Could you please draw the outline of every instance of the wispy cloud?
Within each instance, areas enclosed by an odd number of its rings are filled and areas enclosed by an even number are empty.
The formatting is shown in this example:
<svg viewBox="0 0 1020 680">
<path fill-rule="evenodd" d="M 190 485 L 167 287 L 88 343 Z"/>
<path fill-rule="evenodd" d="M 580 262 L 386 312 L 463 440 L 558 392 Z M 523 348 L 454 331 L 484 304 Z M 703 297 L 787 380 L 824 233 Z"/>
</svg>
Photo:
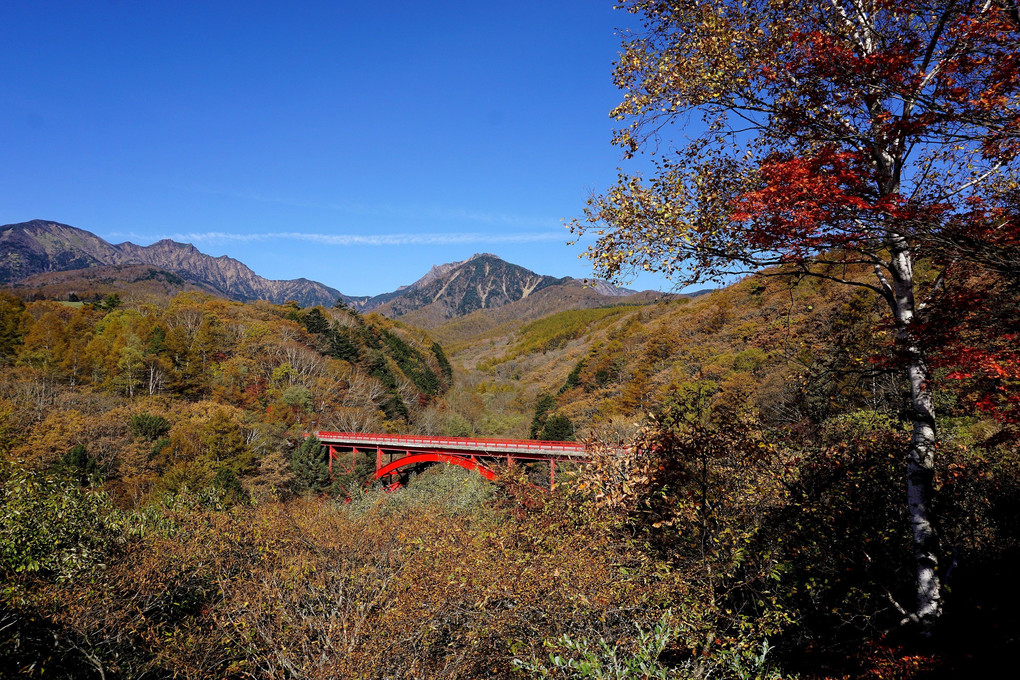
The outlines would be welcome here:
<svg viewBox="0 0 1020 680">
<path fill-rule="evenodd" d="M 192 242 L 252 242 L 282 240 L 307 241 L 336 246 L 390 246 L 413 245 L 435 245 L 501 243 L 520 243 L 566 241 L 566 233 L 542 232 L 488 233 L 477 232 L 469 233 L 423 233 L 365 234 L 335 234 L 300 232 L 236 233 L 211 231 L 207 232 L 175 233 L 163 236 L 177 241 Z"/>
</svg>

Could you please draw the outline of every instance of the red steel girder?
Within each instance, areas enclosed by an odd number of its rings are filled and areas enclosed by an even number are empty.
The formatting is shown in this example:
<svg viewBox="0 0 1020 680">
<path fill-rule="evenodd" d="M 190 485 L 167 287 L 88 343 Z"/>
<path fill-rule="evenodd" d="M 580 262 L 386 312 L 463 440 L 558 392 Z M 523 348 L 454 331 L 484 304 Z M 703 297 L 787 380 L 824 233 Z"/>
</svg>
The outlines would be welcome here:
<svg viewBox="0 0 1020 680">
<path fill-rule="evenodd" d="M 477 471 L 488 480 L 496 480 L 496 475 L 493 471 L 482 465 L 472 457 L 465 457 L 432 452 L 413 453 L 389 463 L 378 470 L 373 476 L 373 480 L 377 480 L 391 474 L 404 467 L 422 463 L 427 463 L 431 462 L 453 464 L 471 470 Z"/>
</svg>

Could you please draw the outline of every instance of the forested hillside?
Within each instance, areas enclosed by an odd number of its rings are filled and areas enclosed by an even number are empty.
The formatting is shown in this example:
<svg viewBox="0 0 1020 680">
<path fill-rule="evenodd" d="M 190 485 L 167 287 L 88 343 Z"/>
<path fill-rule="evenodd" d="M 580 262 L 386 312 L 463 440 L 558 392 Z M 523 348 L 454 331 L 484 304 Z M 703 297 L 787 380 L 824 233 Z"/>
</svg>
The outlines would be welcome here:
<svg viewBox="0 0 1020 680">
<path fill-rule="evenodd" d="M 70 301 L 50 277 L 29 281 L 38 288 L 0 296 L 0 676 L 145 679 L 542 678 L 627 680 L 940 679 L 1008 674 L 1020 642 L 1020 162 L 1020 1 L 619 0 L 628 22 L 612 76 L 621 91 L 613 139 L 628 163 L 569 225 L 600 278 L 616 280 L 655 271 L 681 287 L 720 286 L 698 296 L 606 295 L 484 255 L 436 267 L 415 285 L 351 304 L 375 304 L 398 321 L 348 308 L 230 302 L 193 291 L 161 298 L 177 284 L 164 271 L 119 270 L 133 285 Z M 540 465 L 506 457 L 487 480 L 431 455 L 397 484 L 373 483 L 354 456 L 329 470 L 314 429 L 583 441 L 585 460 Z M 98 264 L 123 250 L 65 227 L 28 224 L 5 232 L 18 250 L 0 264 L 3 277 Z M 539 244 L 548 238 L 502 210 L 479 216 L 494 229 L 484 234 L 296 234 L 301 241 L 419 246 L 480 241 Z M 330 198 L 329 219 L 399 215 L 366 199 L 361 206 Z M 163 241 L 147 251 L 162 263 L 203 258 L 183 245 Z M 407 186 L 384 148 L 388 135 L 373 135 L 371 149 L 394 174 L 382 187 Z M 492 164 L 499 145 L 475 144 L 468 128 L 443 141 L 443 158 L 462 136 Z M 283 185 L 259 198 L 266 208 L 296 208 Z M 420 130 L 429 106 L 415 106 L 411 138 L 427 147 Z M 458 108 L 459 87 L 431 87 Z"/>
<path fill-rule="evenodd" d="M 941 369 L 939 511 L 952 595 L 941 653 L 904 646 L 892 604 L 911 589 L 909 537 L 904 529 L 896 454 L 907 438 L 895 374 L 886 363 L 892 341 L 873 300 L 833 283 L 756 276 L 699 298 L 558 312 L 461 346 L 450 358 L 421 331 L 346 310 L 232 303 L 194 293 L 144 305 L 111 297 L 98 306 L 2 298 L 4 519 L 0 524 L 3 569 L 9 582 L 0 616 L 7 625 L 0 646 L 5 669 L 120 677 L 177 672 L 186 676 L 275 677 L 284 672 L 322 678 L 367 671 L 377 677 L 513 677 L 515 667 L 540 668 L 544 640 L 560 653 L 601 655 L 593 640 L 608 635 L 634 658 L 653 658 L 656 644 L 671 650 L 655 667 L 673 675 L 738 668 L 756 678 L 800 671 L 810 677 L 870 673 L 911 678 L 928 671 L 969 668 L 974 649 L 995 660 L 1017 639 L 1012 597 L 1000 588 L 1020 541 L 1014 516 L 1020 483 L 1014 419 L 987 401 L 991 374 Z M 521 471 L 508 470 L 495 486 L 460 471 L 433 470 L 394 494 L 330 484 L 321 450 L 300 442 L 310 428 L 585 439 L 595 463 L 565 476 L 554 494 L 528 484 Z M 1003 315 L 1010 283 L 992 278 L 989 299 Z"/>
<path fill-rule="evenodd" d="M 114 496 L 132 508 L 154 495 L 211 488 L 228 489 L 235 499 L 286 495 L 308 481 L 296 480 L 288 461 L 306 431 L 313 428 L 376 431 L 401 430 L 448 387 L 451 377 L 443 352 L 423 334 L 374 316 L 366 318 L 350 310 L 234 303 L 200 294 L 182 294 L 162 302 L 131 303 L 110 294 L 101 304 L 73 304 L 44 301 L 27 303 L 4 292 L 0 301 L 0 325 L 4 330 L 0 349 L 5 365 L 0 385 L 8 455 L 36 469 L 71 466 L 81 473 L 97 473 Z"/>
<path fill-rule="evenodd" d="M 706 295 L 651 304 L 636 304 L 564 311 L 511 328 L 496 326 L 467 343 L 453 343 L 453 363 L 466 367 L 465 378 L 475 382 L 475 397 L 511 389 L 518 398 L 518 423 L 543 393 L 555 399 L 556 411 L 571 419 L 580 437 L 592 436 L 604 428 L 618 432 L 634 432 L 638 422 L 671 394 L 694 390 L 708 398 L 713 408 L 753 408 L 769 426 L 799 428 L 813 435 L 827 419 L 865 410 L 899 416 L 902 406 L 898 375 L 888 358 L 894 344 L 890 328 L 883 322 L 881 305 L 863 292 L 825 280 L 792 281 L 767 272 Z M 934 360 L 946 367 L 938 373 L 938 385 L 945 393 L 946 406 L 940 415 L 952 433 L 949 440 L 961 436 L 957 426 L 988 434 L 988 427 L 1006 437 L 1012 430 L 1013 408 L 1008 393 L 1009 369 L 986 365 L 983 370 L 972 364 L 973 371 L 951 370 L 960 357 L 958 346 L 946 344 Z M 1011 326 L 1010 283 L 986 277 L 981 285 L 1001 324 Z M 1000 416 L 1000 425 L 981 425 L 980 413 Z M 458 388 L 447 397 L 451 402 L 463 398 Z M 500 434 L 481 427 L 477 434 Z"/>
</svg>

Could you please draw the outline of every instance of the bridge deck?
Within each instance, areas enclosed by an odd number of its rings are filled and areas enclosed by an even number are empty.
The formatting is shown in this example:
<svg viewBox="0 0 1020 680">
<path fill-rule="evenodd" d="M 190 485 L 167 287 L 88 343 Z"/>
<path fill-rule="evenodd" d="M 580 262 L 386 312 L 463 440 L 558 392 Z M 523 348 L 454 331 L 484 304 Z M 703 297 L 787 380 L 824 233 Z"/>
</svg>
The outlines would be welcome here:
<svg viewBox="0 0 1020 680">
<path fill-rule="evenodd" d="M 316 435 L 322 443 L 331 446 L 376 448 L 386 450 L 448 452 L 481 456 L 510 457 L 534 460 L 588 460 L 584 444 L 575 442 L 444 437 L 433 437 L 323 431 L 317 431 Z"/>
</svg>

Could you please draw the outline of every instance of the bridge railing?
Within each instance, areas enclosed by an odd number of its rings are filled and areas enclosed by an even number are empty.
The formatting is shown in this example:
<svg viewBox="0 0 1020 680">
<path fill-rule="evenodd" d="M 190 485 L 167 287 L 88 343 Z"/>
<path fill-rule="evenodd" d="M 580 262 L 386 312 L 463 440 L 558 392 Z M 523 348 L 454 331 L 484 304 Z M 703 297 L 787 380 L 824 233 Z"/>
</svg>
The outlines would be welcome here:
<svg viewBox="0 0 1020 680">
<path fill-rule="evenodd" d="M 403 435 L 373 434 L 329 431 L 318 431 L 316 436 L 325 443 L 343 442 L 348 443 L 361 443 L 382 446 L 399 446 L 422 447 L 428 446 L 461 448 L 495 452 L 528 450 L 538 452 L 552 452 L 569 454 L 584 455 L 585 447 L 583 443 L 540 440 L 521 440 L 453 437 L 434 437 Z"/>
</svg>

